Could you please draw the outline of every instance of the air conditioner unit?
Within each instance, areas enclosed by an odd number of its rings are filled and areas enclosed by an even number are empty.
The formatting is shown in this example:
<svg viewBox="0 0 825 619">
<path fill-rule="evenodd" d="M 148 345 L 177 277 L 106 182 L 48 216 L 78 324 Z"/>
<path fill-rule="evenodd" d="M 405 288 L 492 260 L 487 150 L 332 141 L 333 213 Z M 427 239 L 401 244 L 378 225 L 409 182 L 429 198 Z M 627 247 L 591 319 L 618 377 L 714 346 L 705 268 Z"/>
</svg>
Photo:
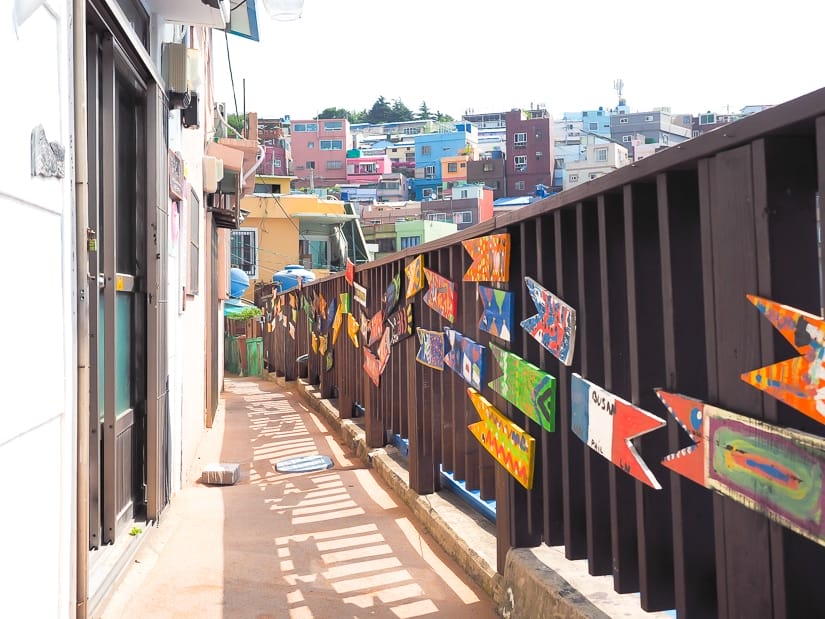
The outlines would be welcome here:
<svg viewBox="0 0 825 619">
<path fill-rule="evenodd" d="M 223 179 L 223 160 L 212 156 L 204 156 L 202 161 L 203 175 L 203 189 L 205 193 L 214 193 L 217 191 L 219 182 Z"/>
<path fill-rule="evenodd" d="M 162 51 L 162 74 L 167 86 L 168 90 L 175 93 L 186 93 L 188 89 L 187 50 L 186 45 L 179 43 L 164 43 Z"/>
</svg>

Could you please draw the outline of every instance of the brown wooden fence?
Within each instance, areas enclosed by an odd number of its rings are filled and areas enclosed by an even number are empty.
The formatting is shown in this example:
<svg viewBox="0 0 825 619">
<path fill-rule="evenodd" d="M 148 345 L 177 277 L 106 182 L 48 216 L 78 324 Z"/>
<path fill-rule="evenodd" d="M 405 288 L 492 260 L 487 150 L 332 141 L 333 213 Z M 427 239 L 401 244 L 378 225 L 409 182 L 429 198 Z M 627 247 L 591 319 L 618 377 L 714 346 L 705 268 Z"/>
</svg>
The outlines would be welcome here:
<svg viewBox="0 0 825 619">
<path fill-rule="evenodd" d="M 466 428 L 478 419 L 460 376 L 448 370 L 440 372 L 415 362 L 418 340 L 410 337 L 395 345 L 377 388 L 364 373 L 362 350 L 354 347 L 343 324 L 328 372 L 321 355 L 311 352 L 311 322 L 300 301 L 321 293 L 328 302 L 351 289 L 342 274 L 311 284 L 295 294 L 299 306 L 294 339 L 282 321 L 266 336 L 268 361 L 277 373 L 295 378 L 297 355 L 309 353 L 308 374 L 326 397 L 336 398 L 342 418 L 363 405 L 368 445 L 381 447 L 393 433 L 408 438 L 410 485 L 422 495 L 440 489 L 440 467 L 496 503 L 499 572 L 503 570 L 508 548 L 563 544 L 568 559 L 587 559 L 591 575 L 612 574 L 617 592 L 638 592 L 645 610 L 676 608 L 679 617 L 825 617 L 825 589 L 819 582 L 825 561 L 825 548 L 752 509 L 663 468 L 661 459 L 691 443 L 657 398 L 653 388 L 665 388 L 783 428 L 795 428 L 823 437 L 824 426 L 740 380 L 741 373 L 798 355 L 745 297 L 754 294 L 821 315 L 821 262 L 818 250 L 818 188 L 825 183 L 825 89 L 724 127 L 573 189 L 448 237 L 356 268 L 355 281 L 368 289 L 367 317 L 380 310 L 382 292 L 415 256 L 423 255 L 426 267 L 453 281 L 458 291 L 458 315 L 451 325 L 415 296 L 415 325 L 436 331 L 448 326 L 486 346 L 492 337 L 480 329 L 476 284 L 461 281 L 471 261 L 460 241 L 504 231 L 511 237 L 510 279 L 503 287 L 515 293 L 516 323 L 536 312 L 523 281 L 527 275 L 577 309 L 577 330 L 573 365 L 565 367 L 516 324 L 508 349 L 557 377 L 556 431 L 550 434 L 486 386 L 498 373 L 489 355 L 483 393 L 496 407 L 536 439 L 535 479 L 528 492 L 491 458 Z M 573 372 L 667 421 L 667 428 L 645 434 L 634 443 L 663 488 L 657 491 L 641 483 L 586 446 L 571 430 L 571 376 Z M 816 526 L 825 515 L 821 507 L 812 517 Z M 359 318 L 363 308 L 353 301 L 350 309 Z"/>
</svg>

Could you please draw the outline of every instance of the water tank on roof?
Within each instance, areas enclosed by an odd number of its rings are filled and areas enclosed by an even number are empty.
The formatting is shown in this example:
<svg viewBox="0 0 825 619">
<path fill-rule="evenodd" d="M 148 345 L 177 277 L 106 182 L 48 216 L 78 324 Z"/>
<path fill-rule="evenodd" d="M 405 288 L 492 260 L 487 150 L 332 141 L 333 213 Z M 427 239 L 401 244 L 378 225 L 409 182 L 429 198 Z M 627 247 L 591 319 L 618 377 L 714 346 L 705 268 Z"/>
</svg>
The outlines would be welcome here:
<svg viewBox="0 0 825 619">
<path fill-rule="evenodd" d="M 236 298 L 240 298 L 249 286 L 249 276 L 244 271 L 239 268 L 234 267 L 230 269 L 230 297 Z"/>
<path fill-rule="evenodd" d="M 312 281 L 316 279 L 315 274 L 311 271 L 306 269 L 301 265 L 287 265 L 284 269 L 274 274 L 272 278 L 273 282 L 277 284 L 280 293 L 290 290 L 297 287 L 299 283 L 299 278 L 306 282 Z"/>
<path fill-rule="evenodd" d="M 504 155 L 502 151 L 498 149 L 491 151 L 491 158 L 494 159 L 503 159 Z"/>
</svg>

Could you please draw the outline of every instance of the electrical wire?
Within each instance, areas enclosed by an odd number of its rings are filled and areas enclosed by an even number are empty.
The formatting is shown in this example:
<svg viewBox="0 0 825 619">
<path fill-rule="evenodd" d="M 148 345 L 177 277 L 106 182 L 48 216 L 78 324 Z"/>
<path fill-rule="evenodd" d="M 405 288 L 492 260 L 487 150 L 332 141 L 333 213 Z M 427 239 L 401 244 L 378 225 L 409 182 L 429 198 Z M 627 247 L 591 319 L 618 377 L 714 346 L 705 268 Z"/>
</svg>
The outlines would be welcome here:
<svg viewBox="0 0 825 619">
<path fill-rule="evenodd" d="M 238 116 L 238 109 L 237 96 L 235 90 L 234 78 L 232 68 L 230 52 L 229 50 L 228 35 L 225 29 L 224 31 L 226 46 L 228 65 L 233 96 L 235 107 L 235 115 Z"/>
</svg>

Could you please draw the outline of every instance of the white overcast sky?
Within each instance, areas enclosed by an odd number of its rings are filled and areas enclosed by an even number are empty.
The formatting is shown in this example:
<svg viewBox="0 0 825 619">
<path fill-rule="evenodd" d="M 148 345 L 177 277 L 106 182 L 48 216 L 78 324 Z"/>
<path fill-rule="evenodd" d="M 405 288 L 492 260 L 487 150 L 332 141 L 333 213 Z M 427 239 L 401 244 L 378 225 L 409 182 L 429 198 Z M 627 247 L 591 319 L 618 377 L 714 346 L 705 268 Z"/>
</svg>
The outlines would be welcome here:
<svg viewBox="0 0 825 619">
<path fill-rule="evenodd" d="M 243 83 L 246 79 L 246 110 L 268 117 L 310 118 L 328 106 L 355 110 L 370 108 L 378 96 L 400 100 L 415 112 L 424 100 L 429 107 L 457 118 L 467 110 L 490 112 L 543 103 L 556 119 L 565 112 L 616 106 L 615 79 L 623 79 L 626 102 L 634 112 L 668 105 L 674 113 L 726 112 L 754 104 L 778 104 L 825 86 L 825 35 L 825 4 L 820 0 L 686 0 L 646 0 L 561 2 L 548 0 L 305 0 L 302 18 L 292 22 L 272 22 L 258 0 L 259 44 L 229 34 L 229 47 L 239 111 L 243 111 Z M 217 101 L 225 101 L 229 113 L 235 111 L 223 32 L 215 31 L 213 42 Z"/>
</svg>

